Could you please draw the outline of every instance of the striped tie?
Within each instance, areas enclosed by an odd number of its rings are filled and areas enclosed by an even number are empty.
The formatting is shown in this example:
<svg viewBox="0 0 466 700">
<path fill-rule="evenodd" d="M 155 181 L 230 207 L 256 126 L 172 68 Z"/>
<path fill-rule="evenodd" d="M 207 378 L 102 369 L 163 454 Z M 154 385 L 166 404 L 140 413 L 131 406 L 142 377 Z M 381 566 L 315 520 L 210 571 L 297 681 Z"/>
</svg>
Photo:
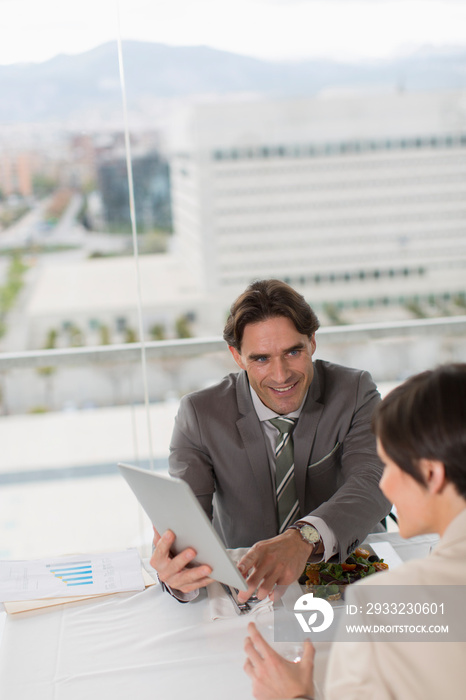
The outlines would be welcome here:
<svg viewBox="0 0 466 700">
<path fill-rule="evenodd" d="M 292 432 L 297 419 L 282 417 L 268 420 L 272 425 L 279 430 L 279 435 L 277 436 L 275 449 L 276 467 L 276 487 L 279 533 L 283 532 L 289 524 L 298 519 L 299 513 L 299 504 L 297 496 L 294 474 L 294 460 Z"/>
</svg>

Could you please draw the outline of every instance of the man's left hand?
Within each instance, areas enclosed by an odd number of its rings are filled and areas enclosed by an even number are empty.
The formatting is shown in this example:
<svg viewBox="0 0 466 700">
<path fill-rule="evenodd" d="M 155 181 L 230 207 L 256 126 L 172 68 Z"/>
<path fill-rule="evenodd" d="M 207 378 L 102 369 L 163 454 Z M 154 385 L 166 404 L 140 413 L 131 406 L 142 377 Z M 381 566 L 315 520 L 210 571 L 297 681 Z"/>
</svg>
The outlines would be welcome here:
<svg viewBox="0 0 466 700">
<path fill-rule="evenodd" d="M 275 585 L 288 585 L 300 577 L 303 571 L 308 558 L 313 550 L 313 546 L 305 542 L 298 531 L 294 529 L 290 529 L 273 538 L 257 542 L 240 560 L 238 567 L 243 575 L 247 575 L 248 591 L 239 593 L 238 598 L 240 602 L 244 602 L 258 589 L 256 594 L 259 599 L 263 599 L 272 592 Z"/>
</svg>

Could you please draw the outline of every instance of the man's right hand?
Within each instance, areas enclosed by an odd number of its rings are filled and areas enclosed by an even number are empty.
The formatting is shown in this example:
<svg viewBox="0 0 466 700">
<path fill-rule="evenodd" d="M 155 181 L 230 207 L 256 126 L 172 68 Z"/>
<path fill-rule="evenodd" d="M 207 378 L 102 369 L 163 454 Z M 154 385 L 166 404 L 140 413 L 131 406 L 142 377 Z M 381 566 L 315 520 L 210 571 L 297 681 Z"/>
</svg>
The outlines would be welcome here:
<svg viewBox="0 0 466 700">
<path fill-rule="evenodd" d="M 151 566 L 157 571 L 159 579 L 172 589 L 187 593 L 208 585 L 214 580 L 208 577 L 213 569 L 207 565 L 188 567 L 189 563 L 196 557 L 196 551 L 192 548 L 188 548 L 174 556 L 169 552 L 175 540 L 175 535 L 172 531 L 168 530 L 161 536 L 154 528 L 154 550 L 150 562 Z"/>
</svg>

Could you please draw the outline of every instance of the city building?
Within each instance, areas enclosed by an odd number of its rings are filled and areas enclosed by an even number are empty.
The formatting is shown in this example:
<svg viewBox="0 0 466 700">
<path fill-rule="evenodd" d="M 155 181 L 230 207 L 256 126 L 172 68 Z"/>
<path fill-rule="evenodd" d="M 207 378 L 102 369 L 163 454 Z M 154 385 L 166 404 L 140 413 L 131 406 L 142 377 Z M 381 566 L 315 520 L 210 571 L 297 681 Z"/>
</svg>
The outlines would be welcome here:
<svg viewBox="0 0 466 700">
<path fill-rule="evenodd" d="M 336 321 L 340 312 L 355 313 L 382 305 L 417 310 L 419 306 L 457 302 L 461 308 L 465 304 L 466 230 L 466 91 L 434 93 L 328 94 L 315 99 L 227 101 L 191 105 L 176 128 L 171 174 L 174 227 L 179 254 L 186 260 L 205 291 L 227 301 L 254 278 L 279 277 L 302 291 L 316 307 L 325 310 Z"/>
<path fill-rule="evenodd" d="M 139 232 L 150 231 L 156 229 L 170 230 L 172 226 L 170 203 L 170 190 L 169 167 L 165 158 L 156 150 L 147 151 L 139 149 L 132 155 L 132 173 L 134 184 L 134 195 L 136 215 Z M 118 155 L 114 153 L 108 154 L 101 158 L 97 169 L 99 188 L 101 194 L 106 223 L 111 228 L 118 230 L 129 230 L 131 222 L 128 187 L 128 174 L 125 154 L 122 152 Z"/>
<path fill-rule="evenodd" d="M 5 198 L 14 195 L 25 197 L 29 197 L 32 193 L 32 176 L 33 166 L 31 153 L 22 151 L 10 151 L 4 150 L 0 152 L 0 192 Z"/>
<path fill-rule="evenodd" d="M 124 342 L 130 338 L 136 342 L 138 335 L 138 286 L 136 262 L 132 256 L 84 260 L 45 265 L 41 268 L 24 311 L 23 321 L 27 328 L 27 348 L 36 349 L 45 347 L 52 331 L 58 346 L 74 345 L 72 335 L 79 336 L 79 345 L 93 345 Z M 199 297 L 199 291 L 189 272 L 172 255 L 144 255 L 139 260 L 140 283 L 143 309 L 144 331 L 150 339 L 153 327 L 158 327 L 160 336 L 167 338 L 177 337 L 176 323 L 179 318 L 186 318 L 194 327 L 198 320 L 198 311 L 202 306 Z"/>
</svg>

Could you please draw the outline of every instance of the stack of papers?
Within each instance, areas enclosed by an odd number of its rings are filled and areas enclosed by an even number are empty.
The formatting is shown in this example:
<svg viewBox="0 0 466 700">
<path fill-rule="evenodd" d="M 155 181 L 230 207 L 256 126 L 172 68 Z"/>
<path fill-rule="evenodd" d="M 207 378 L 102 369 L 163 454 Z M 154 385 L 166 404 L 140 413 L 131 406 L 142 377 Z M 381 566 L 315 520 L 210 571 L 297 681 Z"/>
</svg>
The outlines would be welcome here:
<svg viewBox="0 0 466 700">
<path fill-rule="evenodd" d="M 143 570 L 140 558 L 136 548 L 122 552 L 85 555 L 77 555 L 27 561 L 0 561 L 0 602 L 3 602 L 8 613 L 17 612 L 125 591 L 141 591 L 148 585 L 155 584 L 154 580 Z"/>
</svg>

